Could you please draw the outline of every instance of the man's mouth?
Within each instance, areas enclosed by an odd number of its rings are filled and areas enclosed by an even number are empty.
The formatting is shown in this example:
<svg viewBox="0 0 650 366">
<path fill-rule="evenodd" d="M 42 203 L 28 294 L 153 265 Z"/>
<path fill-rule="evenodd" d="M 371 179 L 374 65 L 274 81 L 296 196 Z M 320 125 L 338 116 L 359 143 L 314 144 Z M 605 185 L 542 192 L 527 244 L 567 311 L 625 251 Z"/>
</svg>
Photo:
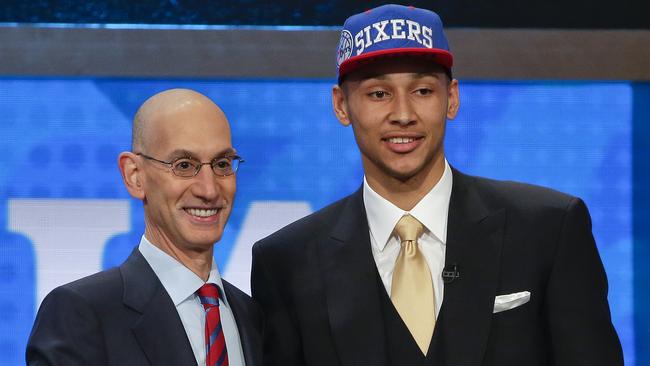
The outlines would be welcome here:
<svg viewBox="0 0 650 366">
<path fill-rule="evenodd" d="M 185 208 L 184 210 L 189 214 L 196 217 L 205 218 L 216 215 L 219 211 L 220 209 L 211 208 L 213 209 L 188 208 Z"/>
<path fill-rule="evenodd" d="M 386 139 L 388 142 L 396 144 L 405 144 L 413 142 L 417 139 L 416 138 L 410 137 L 394 137 Z"/>
<path fill-rule="evenodd" d="M 409 153 L 415 150 L 422 142 L 424 138 L 423 136 L 390 136 L 382 139 L 386 144 L 387 148 L 392 151 L 399 154 L 404 154 Z"/>
</svg>

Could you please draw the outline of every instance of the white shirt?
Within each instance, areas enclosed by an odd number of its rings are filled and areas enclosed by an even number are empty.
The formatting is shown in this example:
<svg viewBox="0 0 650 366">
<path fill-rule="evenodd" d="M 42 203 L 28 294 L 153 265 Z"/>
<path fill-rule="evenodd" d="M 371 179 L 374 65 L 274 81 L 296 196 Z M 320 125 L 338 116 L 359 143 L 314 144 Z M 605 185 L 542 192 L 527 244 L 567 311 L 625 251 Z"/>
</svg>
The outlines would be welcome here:
<svg viewBox="0 0 650 366">
<path fill-rule="evenodd" d="M 363 199 L 368 220 L 372 252 L 379 274 L 389 296 L 390 296 L 393 273 L 400 248 L 400 242 L 398 238 L 393 232 L 395 226 L 403 215 L 409 213 L 424 225 L 423 233 L 418 239 L 418 245 L 430 269 L 435 297 L 435 312 L 437 318 L 442 304 L 444 291 L 444 284 L 441 276 L 445 260 L 448 212 L 453 180 L 451 170 L 446 160 L 443 174 L 438 182 L 416 205 L 410 212 L 403 211 L 392 203 L 381 196 L 370 187 L 364 177 Z"/>
<path fill-rule="evenodd" d="M 198 365 L 205 365 L 206 353 L 204 337 L 205 331 L 205 313 L 204 308 L 195 292 L 204 284 L 203 280 L 189 269 L 160 249 L 149 242 L 143 235 L 138 249 L 152 268 L 173 301 L 189 340 Z M 220 288 L 224 298 L 219 307 L 221 319 L 230 366 L 245 366 L 243 352 L 236 323 L 224 291 L 222 281 L 214 259 L 207 283 L 215 284 Z"/>
</svg>

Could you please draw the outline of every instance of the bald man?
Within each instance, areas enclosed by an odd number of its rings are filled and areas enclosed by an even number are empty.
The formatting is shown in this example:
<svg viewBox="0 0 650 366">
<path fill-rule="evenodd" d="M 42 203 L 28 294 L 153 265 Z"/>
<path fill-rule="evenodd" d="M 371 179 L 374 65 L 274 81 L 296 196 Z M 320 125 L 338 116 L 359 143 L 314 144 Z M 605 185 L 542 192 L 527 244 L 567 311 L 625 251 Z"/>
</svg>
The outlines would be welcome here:
<svg viewBox="0 0 650 366">
<path fill-rule="evenodd" d="M 145 231 L 138 246 L 120 267 L 107 270 L 62 286 L 52 291 L 41 304 L 27 347 L 26 358 L 28 365 L 79 366 L 199 365 L 252 366 L 261 364 L 262 330 L 262 314 L 251 298 L 221 278 L 213 257 L 213 245 L 220 240 L 232 208 L 236 187 L 236 172 L 241 161 L 232 145 L 229 124 L 223 112 L 207 97 L 191 90 L 173 89 L 155 95 L 146 101 L 137 112 L 133 124 L 132 151 L 120 153 L 118 163 L 124 183 L 130 194 L 144 203 Z"/>
</svg>

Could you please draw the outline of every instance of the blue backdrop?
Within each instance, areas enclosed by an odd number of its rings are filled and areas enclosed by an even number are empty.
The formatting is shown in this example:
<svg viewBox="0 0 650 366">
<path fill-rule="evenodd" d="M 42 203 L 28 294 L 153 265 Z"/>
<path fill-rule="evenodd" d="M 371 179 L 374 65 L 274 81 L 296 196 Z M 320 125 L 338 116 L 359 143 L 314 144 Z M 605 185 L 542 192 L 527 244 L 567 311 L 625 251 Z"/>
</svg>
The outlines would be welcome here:
<svg viewBox="0 0 650 366">
<path fill-rule="evenodd" d="M 296 218 L 319 208 L 359 188 L 362 177 L 360 159 L 350 128 L 344 128 L 334 119 L 330 103 L 331 80 L 228 80 L 36 79 L 0 78 L 0 279 L 0 359 L 3 365 L 24 365 L 24 347 L 42 294 L 60 282 L 121 263 L 138 241 L 143 230 L 141 203 L 130 199 L 122 185 L 116 165 L 118 153 L 130 147 L 130 121 L 137 107 L 150 95 L 171 87 L 188 87 L 208 95 L 224 109 L 232 125 L 234 145 L 246 160 L 239 173 L 236 206 L 215 255 L 224 276 L 247 289 L 251 241 Z M 643 327 L 648 321 L 640 315 L 635 318 L 634 307 L 647 304 L 646 295 L 635 293 L 634 223 L 643 220 L 633 206 L 635 177 L 633 129 L 640 113 L 634 107 L 641 103 L 634 91 L 649 88 L 628 83 L 568 82 L 461 82 L 461 105 L 459 117 L 448 125 L 446 149 L 450 164 L 467 173 L 544 185 L 582 197 L 590 208 L 595 236 L 608 274 L 613 319 L 623 345 L 627 365 L 636 365 L 635 339 L 646 339 Z"/>
</svg>

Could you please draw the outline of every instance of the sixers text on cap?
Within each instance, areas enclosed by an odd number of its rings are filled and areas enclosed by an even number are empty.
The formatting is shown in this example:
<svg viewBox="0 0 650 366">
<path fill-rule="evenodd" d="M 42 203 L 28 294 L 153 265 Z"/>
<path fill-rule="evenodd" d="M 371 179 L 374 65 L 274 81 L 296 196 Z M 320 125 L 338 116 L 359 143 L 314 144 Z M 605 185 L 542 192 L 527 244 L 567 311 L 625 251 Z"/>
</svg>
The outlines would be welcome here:
<svg viewBox="0 0 650 366">
<path fill-rule="evenodd" d="M 343 27 L 337 51 L 337 68 L 339 81 L 346 74 L 358 68 L 361 61 L 383 56 L 405 54 L 427 56 L 450 71 L 453 64 L 453 57 L 449 50 L 448 42 L 444 33 L 442 21 L 436 13 L 425 9 L 390 4 L 375 8 L 348 18 Z"/>
</svg>

